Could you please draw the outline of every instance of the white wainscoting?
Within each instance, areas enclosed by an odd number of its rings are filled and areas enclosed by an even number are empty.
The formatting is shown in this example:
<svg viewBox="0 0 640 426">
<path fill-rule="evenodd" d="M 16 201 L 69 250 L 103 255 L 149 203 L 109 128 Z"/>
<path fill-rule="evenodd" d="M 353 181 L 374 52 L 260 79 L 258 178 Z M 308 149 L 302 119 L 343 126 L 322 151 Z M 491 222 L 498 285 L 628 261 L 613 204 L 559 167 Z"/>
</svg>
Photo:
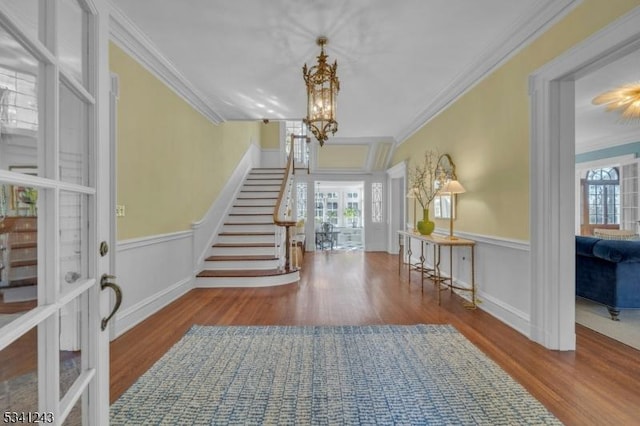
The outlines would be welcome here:
<svg viewBox="0 0 640 426">
<path fill-rule="evenodd" d="M 193 252 L 193 231 L 180 232 L 143 238 L 126 240 L 118 242 L 116 256 L 116 282 L 121 286 L 123 295 L 122 307 L 115 317 L 115 337 L 122 334 L 193 288 L 194 279 L 193 270 L 194 257 Z"/>
<path fill-rule="evenodd" d="M 478 308 L 484 310 L 529 338 L 531 337 L 530 322 L 530 307 L 531 303 L 529 242 L 460 232 L 456 232 L 457 236 L 476 241 L 475 254 L 475 279 L 477 294 Z M 453 248 L 453 276 L 457 286 L 471 288 L 471 269 L 470 248 Z M 449 275 L 449 249 L 442 247 L 440 267 L 443 274 Z M 412 248 L 411 263 L 419 262 L 420 246 L 417 240 L 412 239 Z M 433 246 L 425 246 L 425 264 L 433 267 Z M 448 231 L 437 229 L 436 234 L 446 235 Z M 469 293 L 460 292 L 460 296 L 469 298 Z M 443 291 L 442 296 L 448 297 Z M 425 286 L 431 284 L 425 282 Z"/>
</svg>

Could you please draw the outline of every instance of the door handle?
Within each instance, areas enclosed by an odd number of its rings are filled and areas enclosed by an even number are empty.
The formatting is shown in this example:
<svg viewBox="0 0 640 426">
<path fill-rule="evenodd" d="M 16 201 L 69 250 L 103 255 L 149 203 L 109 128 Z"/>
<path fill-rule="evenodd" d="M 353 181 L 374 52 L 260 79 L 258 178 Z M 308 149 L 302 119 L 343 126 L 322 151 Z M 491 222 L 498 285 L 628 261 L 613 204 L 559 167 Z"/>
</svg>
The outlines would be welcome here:
<svg viewBox="0 0 640 426">
<path fill-rule="evenodd" d="M 112 289 L 115 293 L 116 297 L 116 301 L 113 309 L 107 317 L 102 319 L 101 324 L 101 330 L 103 331 L 106 329 L 107 325 L 110 320 L 118 310 L 121 304 L 122 300 L 122 291 L 120 287 L 114 282 L 110 282 L 110 280 L 116 278 L 115 276 L 107 274 L 103 274 L 100 281 L 101 290 L 108 288 Z"/>
</svg>

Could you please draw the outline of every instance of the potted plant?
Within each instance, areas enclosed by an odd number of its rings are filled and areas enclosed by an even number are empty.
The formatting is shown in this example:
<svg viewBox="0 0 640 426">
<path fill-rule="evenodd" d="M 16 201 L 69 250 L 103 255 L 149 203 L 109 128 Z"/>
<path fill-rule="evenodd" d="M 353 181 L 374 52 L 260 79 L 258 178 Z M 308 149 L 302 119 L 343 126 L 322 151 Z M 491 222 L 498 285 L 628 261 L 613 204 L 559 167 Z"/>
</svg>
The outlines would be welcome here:
<svg viewBox="0 0 640 426">
<path fill-rule="evenodd" d="M 418 231 L 424 235 L 428 235 L 432 233 L 435 228 L 435 223 L 429 219 L 429 206 L 438 193 L 436 172 L 439 156 L 437 152 L 432 150 L 427 150 L 424 155 L 422 162 L 414 165 L 409 174 L 409 182 L 411 187 L 411 191 L 423 210 L 423 219 L 417 223 Z"/>
<path fill-rule="evenodd" d="M 355 228 L 357 223 L 357 219 L 359 212 L 358 210 L 352 207 L 349 207 L 344 210 L 343 214 L 346 219 L 351 219 L 351 223 L 353 228 Z"/>
</svg>

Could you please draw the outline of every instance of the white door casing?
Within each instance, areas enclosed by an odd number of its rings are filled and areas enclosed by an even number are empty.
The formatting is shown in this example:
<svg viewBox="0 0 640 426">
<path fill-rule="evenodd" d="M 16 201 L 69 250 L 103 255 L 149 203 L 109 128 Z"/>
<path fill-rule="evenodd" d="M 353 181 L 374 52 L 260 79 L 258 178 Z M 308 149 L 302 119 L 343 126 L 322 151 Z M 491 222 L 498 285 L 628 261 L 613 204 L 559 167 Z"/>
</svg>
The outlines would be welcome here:
<svg viewBox="0 0 640 426">
<path fill-rule="evenodd" d="M 16 350 L 12 343 L 29 336 L 32 329 L 38 329 L 33 350 L 37 355 L 37 395 L 32 395 L 33 408 L 55 424 L 62 424 L 70 412 L 85 424 L 108 424 L 109 397 L 108 332 L 101 330 L 101 319 L 109 314 L 110 293 L 100 290 L 100 276 L 112 269 L 112 257 L 97 254 L 101 240 L 114 247 L 110 218 L 114 210 L 109 196 L 112 171 L 110 164 L 108 92 L 109 88 L 108 57 L 108 27 L 109 5 L 105 0 L 43 0 L 29 1 L 8 0 L 0 3 L 0 30 L 7 41 L 17 48 L 5 50 L 0 58 L 0 66 L 13 70 L 26 61 L 34 60 L 37 92 L 34 107 L 38 118 L 33 134 L 32 163 L 37 171 L 28 176 L 0 165 L 0 183 L 12 187 L 36 188 L 37 192 L 37 298 L 35 306 L 0 329 L 0 351 Z M 62 352 L 78 355 L 79 369 L 72 381 L 61 386 Z M 20 51 L 28 52 L 29 58 L 17 56 Z M 3 125 L 14 126 L 6 120 Z M 16 217 L 24 214 L 16 211 Z"/>
<path fill-rule="evenodd" d="M 640 48 L 640 7 L 635 9 L 533 73 L 530 77 L 531 117 L 530 160 L 530 209 L 531 255 L 531 338 L 550 349 L 575 350 L 575 244 L 574 237 L 575 167 L 574 80 L 608 63 Z"/>
</svg>

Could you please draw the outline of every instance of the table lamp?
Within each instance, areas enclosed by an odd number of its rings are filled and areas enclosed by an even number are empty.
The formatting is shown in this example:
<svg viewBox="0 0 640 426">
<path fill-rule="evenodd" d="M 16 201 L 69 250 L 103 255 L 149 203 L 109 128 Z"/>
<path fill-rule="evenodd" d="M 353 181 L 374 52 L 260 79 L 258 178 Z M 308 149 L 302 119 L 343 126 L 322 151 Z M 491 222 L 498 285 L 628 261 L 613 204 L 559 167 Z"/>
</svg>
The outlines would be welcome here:
<svg viewBox="0 0 640 426">
<path fill-rule="evenodd" d="M 464 188 L 460 183 L 460 182 L 454 179 L 446 181 L 442 188 L 439 190 L 440 194 L 445 195 L 450 195 L 450 205 L 449 218 L 450 222 L 449 227 L 449 235 L 447 238 L 450 240 L 455 240 L 458 238 L 453 236 L 453 209 L 455 201 L 455 194 L 458 194 L 466 192 Z"/>
</svg>

